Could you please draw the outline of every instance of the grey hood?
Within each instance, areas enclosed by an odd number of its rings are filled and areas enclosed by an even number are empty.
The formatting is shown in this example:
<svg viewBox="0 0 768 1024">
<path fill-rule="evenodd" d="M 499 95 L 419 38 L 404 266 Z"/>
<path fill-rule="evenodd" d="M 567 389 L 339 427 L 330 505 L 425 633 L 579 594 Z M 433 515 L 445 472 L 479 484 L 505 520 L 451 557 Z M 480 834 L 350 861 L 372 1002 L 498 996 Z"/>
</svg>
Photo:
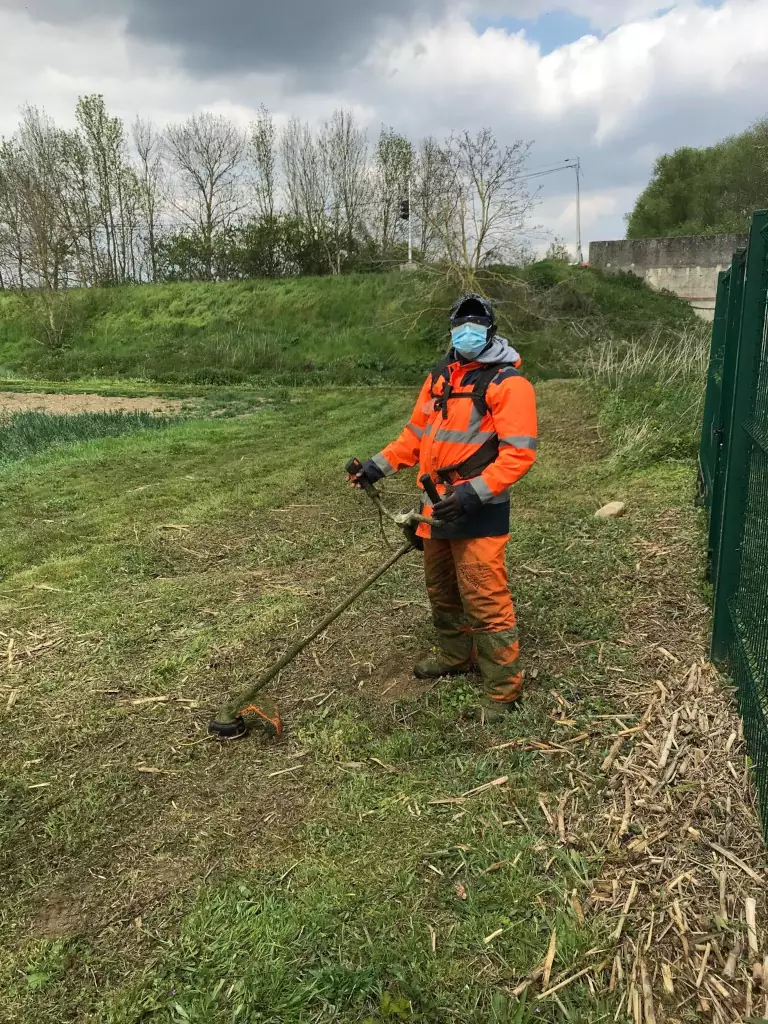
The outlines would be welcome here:
<svg viewBox="0 0 768 1024">
<path fill-rule="evenodd" d="M 509 364 L 516 367 L 521 361 L 521 356 L 506 339 L 496 334 L 493 340 L 491 347 L 479 355 L 476 361 L 483 363 L 492 363 Z"/>
</svg>

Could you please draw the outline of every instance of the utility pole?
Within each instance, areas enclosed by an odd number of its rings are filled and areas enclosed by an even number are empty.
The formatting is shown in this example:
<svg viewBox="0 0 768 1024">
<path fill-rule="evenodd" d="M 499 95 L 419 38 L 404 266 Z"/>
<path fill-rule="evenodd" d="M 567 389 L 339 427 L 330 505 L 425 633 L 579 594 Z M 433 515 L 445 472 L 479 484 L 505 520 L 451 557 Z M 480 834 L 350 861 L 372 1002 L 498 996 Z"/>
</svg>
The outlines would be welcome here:
<svg viewBox="0 0 768 1024">
<path fill-rule="evenodd" d="M 584 261 L 582 239 L 581 214 L 581 171 L 580 158 L 576 157 L 575 168 L 577 187 L 577 255 L 579 266 L 583 265 Z"/>
<path fill-rule="evenodd" d="M 569 158 L 557 166 L 546 168 L 522 175 L 521 180 L 539 179 L 565 170 L 574 169 L 576 176 L 577 233 L 577 260 L 579 265 L 583 265 L 584 261 L 582 234 L 581 189 L 581 166 L 580 157 L 575 158 Z"/>
<path fill-rule="evenodd" d="M 409 266 L 413 264 L 413 235 L 412 202 L 412 188 L 410 175 L 409 174 L 408 187 L 408 262 Z"/>
<path fill-rule="evenodd" d="M 401 264 L 401 270 L 415 270 L 416 267 L 413 261 L 413 225 L 411 204 L 412 202 L 412 184 L 409 176 L 408 187 L 408 198 L 400 201 L 400 219 L 408 222 L 408 260 L 406 264 Z"/>
</svg>

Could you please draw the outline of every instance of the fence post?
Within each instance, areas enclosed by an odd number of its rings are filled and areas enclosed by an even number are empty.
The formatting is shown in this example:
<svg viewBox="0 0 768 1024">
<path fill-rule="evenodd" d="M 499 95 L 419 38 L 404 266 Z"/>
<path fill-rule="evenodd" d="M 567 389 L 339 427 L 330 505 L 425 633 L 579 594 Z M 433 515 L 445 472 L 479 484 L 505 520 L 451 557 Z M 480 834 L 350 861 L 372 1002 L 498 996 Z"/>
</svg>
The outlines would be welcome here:
<svg viewBox="0 0 768 1024">
<path fill-rule="evenodd" d="M 699 462 L 699 484 L 696 503 L 711 509 L 719 450 L 722 440 L 722 378 L 724 351 L 727 338 L 727 319 L 731 274 L 726 271 L 719 274 L 709 362 L 706 394 Z"/>
<path fill-rule="evenodd" d="M 710 504 L 710 514 L 707 581 L 715 583 L 719 573 L 719 550 L 724 497 L 724 480 L 730 441 L 730 418 L 733 407 L 733 397 L 740 339 L 743 295 L 747 249 L 739 249 L 734 253 L 728 279 L 728 293 L 723 325 L 724 336 L 720 401 L 717 422 L 719 437 L 713 476 L 713 486 Z"/>
<path fill-rule="evenodd" d="M 727 457 L 723 475 L 723 504 L 717 545 L 717 563 L 711 660 L 719 667 L 724 667 L 727 661 L 733 628 L 731 617 L 731 602 L 738 589 L 741 570 L 741 556 L 751 441 L 743 426 L 753 413 L 756 389 L 758 362 L 764 333 L 768 279 L 767 255 L 768 211 L 760 211 L 754 216 L 747 253 L 741 314 L 737 321 L 739 325 L 737 337 L 729 336 L 729 343 L 737 345 L 735 372 L 731 402 L 724 424 L 724 453 Z"/>
</svg>

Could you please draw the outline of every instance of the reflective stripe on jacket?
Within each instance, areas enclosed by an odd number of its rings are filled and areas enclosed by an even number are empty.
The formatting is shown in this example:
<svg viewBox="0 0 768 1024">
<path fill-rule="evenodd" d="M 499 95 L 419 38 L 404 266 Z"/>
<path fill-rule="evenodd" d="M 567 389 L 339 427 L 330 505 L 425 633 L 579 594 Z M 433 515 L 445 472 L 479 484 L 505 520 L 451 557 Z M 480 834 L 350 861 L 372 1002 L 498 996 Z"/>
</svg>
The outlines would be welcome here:
<svg viewBox="0 0 768 1024">
<path fill-rule="evenodd" d="M 512 364 L 500 366 L 486 393 L 487 410 L 484 414 L 470 397 L 478 372 L 483 370 L 484 361 L 466 363 L 456 360 L 448 364 L 443 375 L 436 380 L 430 375 L 423 386 L 410 420 L 399 437 L 372 460 L 387 475 L 420 464 L 420 475 L 431 473 L 442 495 L 447 488 L 437 478 L 437 471 L 457 466 L 475 454 L 484 443 L 494 436 L 499 440 L 499 455 L 479 476 L 469 480 L 458 479 L 455 486 L 468 485 L 483 503 L 483 508 L 456 525 L 434 531 L 434 536 L 452 539 L 504 535 L 509 532 L 509 489 L 529 471 L 536 461 L 537 431 L 536 397 L 533 387 Z M 450 383 L 452 394 L 443 410 L 436 407 L 436 398 L 442 396 Z M 429 526 L 420 526 L 418 533 L 425 538 L 433 535 Z M 431 505 L 425 504 L 425 513 L 430 515 Z"/>
</svg>

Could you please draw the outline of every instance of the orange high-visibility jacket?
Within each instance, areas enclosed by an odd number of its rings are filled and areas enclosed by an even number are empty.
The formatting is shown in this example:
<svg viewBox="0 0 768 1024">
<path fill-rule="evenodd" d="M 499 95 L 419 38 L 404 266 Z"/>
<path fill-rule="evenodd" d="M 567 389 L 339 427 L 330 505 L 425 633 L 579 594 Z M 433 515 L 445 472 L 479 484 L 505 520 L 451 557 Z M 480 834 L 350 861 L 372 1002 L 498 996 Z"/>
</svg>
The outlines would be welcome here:
<svg viewBox="0 0 768 1024">
<path fill-rule="evenodd" d="M 536 461 L 537 431 L 536 399 L 533 385 L 519 373 L 520 357 L 504 338 L 496 337 L 491 348 L 476 361 L 463 363 L 452 351 L 446 361 L 428 377 L 422 389 L 410 420 L 399 437 L 372 460 L 386 476 L 420 463 L 420 476 L 429 472 L 442 495 L 447 489 L 437 472 L 461 465 L 496 437 L 498 441 L 498 456 L 480 474 L 469 479 L 460 475 L 451 481 L 457 487 L 468 486 L 482 503 L 482 508 L 457 524 L 446 525 L 438 531 L 422 524 L 418 532 L 420 536 L 456 539 L 506 535 L 509 531 L 509 489 L 529 471 Z M 498 367 L 485 394 L 485 411 L 471 399 L 479 375 L 486 373 L 490 365 Z M 424 504 L 424 514 L 431 514 L 431 505 Z M 450 397 L 441 402 L 447 391 Z"/>
</svg>

